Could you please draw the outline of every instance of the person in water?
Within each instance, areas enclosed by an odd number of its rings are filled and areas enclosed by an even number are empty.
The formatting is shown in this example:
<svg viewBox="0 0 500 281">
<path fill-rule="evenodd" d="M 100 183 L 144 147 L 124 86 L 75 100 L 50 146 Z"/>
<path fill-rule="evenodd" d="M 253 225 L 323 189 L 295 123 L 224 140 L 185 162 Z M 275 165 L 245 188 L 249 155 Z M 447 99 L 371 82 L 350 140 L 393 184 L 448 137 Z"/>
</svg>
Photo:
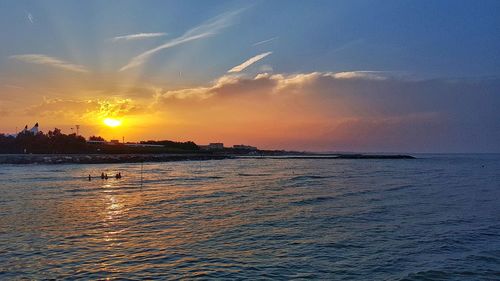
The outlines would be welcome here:
<svg viewBox="0 0 500 281">
<path fill-rule="evenodd" d="M 106 179 L 107 181 L 108 177 L 107 172 L 104 177 L 104 179 Z"/>
<path fill-rule="evenodd" d="M 91 175 L 89 173 L 88 177 L 88 181 L 91 181 Z"/>
<path fill-rule="evenodd" d="M 119 173 L 115 175 L 116 180 L 117 179 L 119 179 L 123 176 L 121 176 L 121 172 L 119 172 Z"/>
<path fill-rule="evenodd" d="M 104 173 L 101 173 L 101 179 L 104 179 L 105 177 Z"/>
</svg>

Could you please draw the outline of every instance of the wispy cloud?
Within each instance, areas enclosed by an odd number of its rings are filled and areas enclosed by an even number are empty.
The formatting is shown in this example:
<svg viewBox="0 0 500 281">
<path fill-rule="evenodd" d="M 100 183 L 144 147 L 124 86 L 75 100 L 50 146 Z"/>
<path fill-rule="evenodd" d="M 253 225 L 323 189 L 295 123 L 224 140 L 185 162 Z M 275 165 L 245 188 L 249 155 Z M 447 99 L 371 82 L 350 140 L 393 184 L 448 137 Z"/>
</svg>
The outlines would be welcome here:
<svg viewBox="0 0 500 281">
<path fill-rule="evenodd" d="M 149 50 L 131 59 L 128 64 L 122 67 L 119 71 L 122 71 L 139 66 L 143 64 L 154 54 L 161 50 L 173 47 L 187 42 L 199 39 L 210 36 L 212 33 L 204 33 L 200 34 L 186 37 L 180 37 L 166 43 L 155 48 Z"/>
<path fill-rule="evenodd" d="M 267 52 L 255 56 L 236 66 L 229 70 L 228 73 L 231 73 L 240 72 L 256 62 L 262 59 L 271 54 L 273 53 L 271 52 Z"/>
<path fill-rule="evenodd" d="M 34 19 L 33 15 L 29 12 L 26 12 L 26 19 L 32 24 L 34 23 Z"/>
<path fill-rule="evenodd" d="M 161 37 L 167 35 L 167 33 L 140 33 L 136 34 L 133 34 L 118 36 L 111 38 L 111 41 L 122 41 L 137 40 L 151 38 L 157 37 Z"/>
<path fill-rule="evenodd" d="M 256 46 L 267 43 L 273 41 L 278 38 L 277 36 L 266 40 L 265 40 L 254 43 L 252 46 Z"/>
<path fill-rule="evenodd" d="M 330 73 L 330 77 L 331 76 L 338 79 L 354 79 L 375 80 L 384 80 L 392 78 L 396 78 L 401 79 L 410 80 L 407 73 L 403 71 L 375 71 L 359 70 L 357 71 L 348 71 L 344 72 Z"/>
<path fill-rule="evenodd" d="M 169 48 L 185 43 L 196 40 L 208 37 L 214 35 L 221 29 L 229 25 L 231 21 L 235 16 L 241 12 L 241 10 L 236 10 L 238 11 L 228 12 L 211 19 L 208 21 L 185 32 L 182 36 L 175 38 L 159 46 L 144 52 L 134 57 L 124 66 L 119 70 L 122 71 L 127 70 L 131 68 L 137 67 L 145 63 L 151 56 L 160 51 Z"/>
<path fill-rule="evenodd" d="M 84 66 L 70 63 L 60 59 L 40 54 L 25 54 L 23 55 L 15 55 L 8 57 L 10 58 L 29 63 L 44 65 L 71 71 L 77 72 L 81 72 L 83 73 L 88 72 Z"/>
</svg>

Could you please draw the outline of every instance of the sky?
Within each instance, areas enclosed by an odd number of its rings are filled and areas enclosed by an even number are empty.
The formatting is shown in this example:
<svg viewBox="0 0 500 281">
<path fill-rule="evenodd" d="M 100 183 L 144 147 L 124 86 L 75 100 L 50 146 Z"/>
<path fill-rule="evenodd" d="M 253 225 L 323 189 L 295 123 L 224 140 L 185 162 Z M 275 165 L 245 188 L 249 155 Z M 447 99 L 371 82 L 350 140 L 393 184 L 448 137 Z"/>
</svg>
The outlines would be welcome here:
<svg viewBox="0 0 500 281">
<path fill-rule="evenodd" d="M 260 148 L 318 151 L 391 152 L 500 152 L 500 16 L 500 1 L 411 1 L 407 0 L 359 1 L 298 1 L 294 0 L 256 1 L 132 1 L 128 0 L 82 1 L 60 0 L 14 1 L 0 0 L 0 132 L 13 133 L 38 121 L 44 133 L 56 127 L 67 133 L 74 132 L 77 123 L 83 136 L 100 135 L 108 139 L 194 141 L 199 144 L 214 142 L 255 145 Z M 105 119 L 118 121 L 121 126 L 111 127 L 103 123 Z"/>
</svg>

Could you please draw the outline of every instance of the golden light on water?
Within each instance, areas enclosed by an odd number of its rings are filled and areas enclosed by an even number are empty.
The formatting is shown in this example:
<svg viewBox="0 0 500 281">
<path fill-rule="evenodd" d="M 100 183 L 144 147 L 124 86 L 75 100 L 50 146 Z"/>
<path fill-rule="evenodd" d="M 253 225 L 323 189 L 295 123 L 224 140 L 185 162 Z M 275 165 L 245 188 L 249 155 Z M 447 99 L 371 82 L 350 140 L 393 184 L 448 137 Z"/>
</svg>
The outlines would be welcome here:
<svg viewBox="0 0 500 281">
<path fill-rule="evenodd" d="M 104 124 L 110 127 L 116 127 L 121 125 L 122 123 L 122 121 L 117 119 L 111 118 L 105 118 L 103 121 Z"/>
</svg>

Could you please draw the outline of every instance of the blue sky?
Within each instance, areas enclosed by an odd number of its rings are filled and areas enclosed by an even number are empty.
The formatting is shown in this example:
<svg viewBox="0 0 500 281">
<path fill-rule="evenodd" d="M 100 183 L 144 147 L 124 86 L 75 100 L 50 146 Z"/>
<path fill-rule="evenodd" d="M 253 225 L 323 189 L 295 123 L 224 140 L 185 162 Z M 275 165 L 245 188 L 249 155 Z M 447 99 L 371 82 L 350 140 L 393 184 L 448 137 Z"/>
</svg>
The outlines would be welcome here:
<svg viewBox="0 0 500 281">
<path fill-rule="evenodd" d="M 187 30 L 225 12 L 242 10 L 230 25 L 213 37 L 159 53 L 147 65 L 147 74 L 158 75 L 175 71 L 167 65 L 173 57 L 183 56 L 182 65 L 174 64 L 176 69 L 191 73 L 195 80 L 213 79 L 235 64 L 260 52 L 273 51 L 273 55 L 264 60 L 279 72 L 370 70 L 399 71 L 422 77 L 450 77 L 500 75 L 500 35 L 500 18 L 496 15 L 500 8 L 500 2 L 494 1 L 237 1 L 0 1 L 0 25 L 2 46 L 0 53 L 3 65 L 8 57 L 20 53 L 39 53 L 50 54 L 83 64 L 96 71 L 110 71 L 119 66 L 122 58 L 181 35 Z M 164 32 L 166 36 L 128 45 L 112 44 L 107 40 L 115 36 L 147 32 Z M 103 65 L 104 56 L 111 56 L 112 61 L 108 67 Z M 273 38 L 270 42 L 254 46 L 258 42 Z M 29 21 L 28 14 L 32 14 L 33 24 Z"/>
<path fill-rule="evenodd" d="M 128 119 L 129 128 L 126 132 L 132 139 L 168 137 L 199 141 L 251 142 L 262 147 L 295 149 L 373 151 L 486 151 L 500 151 L 500 117 L 496 109 L 500 104 L 500 1 L 318 1 L 131 1 L 127 0 L 85 1 L 54 0 L 48 1 L 0 1 L 0 131 L 13 131 L 12 122 L 24 123 L 36 119 L 50 127 L 70 128 L 75 123 L 85 124 L 82 131 L 89 134 L 109 133 L 96 125 L 97 119 L 111 116 Z M 357 130 L 386 133 L 372 139 L 352 133 Z M 239 128 L 248 128 L 249 125 L 267 130 L 251 136 Z M 163 136 L 153 129 L 157 126 L 170 126 L 171 136 Z M 244 117 L 232 118 L 239 110 L 245 112 Z M 240 106 L 253 106 L 255 112 L 247 111 Z M 305 127 L 315 129 L 301 135 Z M 207 130 L 204 121 L 214 125 Z M 420 145 L 413 148 L 411 141 Z"/>
</svg>

